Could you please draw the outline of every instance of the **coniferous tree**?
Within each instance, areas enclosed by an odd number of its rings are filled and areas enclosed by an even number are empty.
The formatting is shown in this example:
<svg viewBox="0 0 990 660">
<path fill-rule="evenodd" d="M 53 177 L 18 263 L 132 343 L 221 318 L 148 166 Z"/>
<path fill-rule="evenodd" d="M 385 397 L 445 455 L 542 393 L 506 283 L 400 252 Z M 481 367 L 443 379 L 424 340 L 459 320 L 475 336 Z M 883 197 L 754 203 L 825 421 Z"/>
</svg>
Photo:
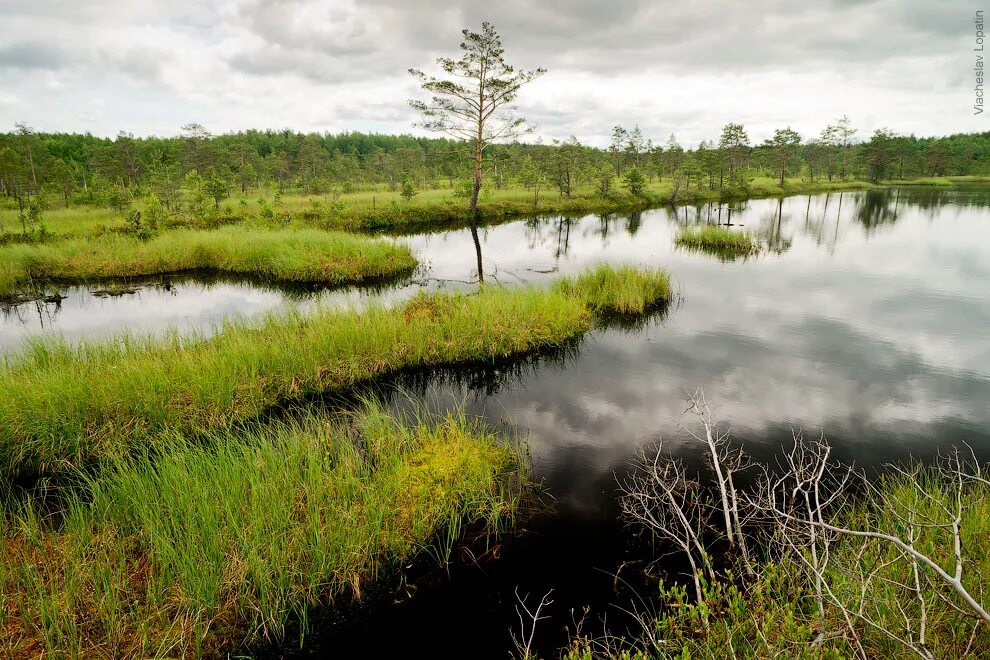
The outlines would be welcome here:
<svg viewBox="0 0 990 660">
<path fill-rule="evenodd" d="M 447 78 L 432 77 L 417 69 L 409 69 L 411 73 L 432 96 L 431 101 L 411 100 L 411 105 L 425 116 L 424 127 L 430 130 L 440 131 L 473 144 L 474 169 L 470 211 L 475 212 L 482 183 L 482 167 L 485 148 L 495 141 L 517 137 L 528 131 L 523 118 L 515 115 L 516 108 L 513 103 L 522 87 L 544 73 L 545 69 L 526 70 L 517 71 L 503 59 L 504 51 L 500 38 L 490 23 L 484 21 L 481 32 L 462 30 L 461 59 L 439 58 L 437 62 Z"/>
</svg>

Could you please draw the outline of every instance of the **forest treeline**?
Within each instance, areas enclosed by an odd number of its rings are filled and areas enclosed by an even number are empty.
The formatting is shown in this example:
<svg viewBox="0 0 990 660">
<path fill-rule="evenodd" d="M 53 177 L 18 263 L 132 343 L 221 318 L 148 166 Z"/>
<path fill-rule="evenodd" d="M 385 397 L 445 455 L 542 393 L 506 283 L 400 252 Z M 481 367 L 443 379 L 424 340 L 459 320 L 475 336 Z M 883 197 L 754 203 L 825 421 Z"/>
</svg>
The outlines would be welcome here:
<svg viewBox="0 0 990 660">
<path fill-rule="evenodd" d="M 25 211 L 36 197 L 42 204 L 107 202 L 112 208 L 114 198 L 152 192 L 167 206 L 191 186 L 190 179 L 218 204 L 232 193 L 271 188 L 317 194 L 340 193 L 385 186 L 392 190 L 467 187 L 472 164 L 472 145 L 453 139 L 359 133 L 323 134 L 252 130 L 214 136 L 198 123 L 184 126 L 180 137 L 137 137 L 123 132 L 113 139 L 84 134 L 36 132 L 20 123 L 14 131 L 0 135 L 0 193 Z M 813 181 L 855 178 L 874 181 L 949 175 L 990 175 L 990 132 L 927 138 L 897 135 L 883 128 L 862 140 L 845 116 L 812 140 L 805 140 L 790 128 L 778 129 L 770 140 L 754 144 L 741 124 L 726 124 L 718 138 L 704 141 L 694 149 L 684 149 L 673 134 L 661 144 L 645 138 L 640 128 L 615 127 L 609 147 L 602 149 L 581 144 L 575 137 L 550 143 L 514 143 L 489 145 L 484 154 L 487 186 L 542 189 L 568 197 L 579 187 L 592 185 L 602 196 L 609 196 L 621 181 L 634 195 L 645 180 L 666 180 L 677 190 L 733 188 L 743 192 L 753 176 L 800 177 Z"/>
</svg>

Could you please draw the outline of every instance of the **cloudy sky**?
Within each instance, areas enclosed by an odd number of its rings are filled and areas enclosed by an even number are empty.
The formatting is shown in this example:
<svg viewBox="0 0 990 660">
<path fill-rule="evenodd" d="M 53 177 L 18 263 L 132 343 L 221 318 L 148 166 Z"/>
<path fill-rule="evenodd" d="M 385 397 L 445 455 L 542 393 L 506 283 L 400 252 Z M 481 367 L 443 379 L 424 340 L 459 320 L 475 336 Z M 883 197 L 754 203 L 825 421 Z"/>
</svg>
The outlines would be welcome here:
<svg viewBox="0 0 990 660">
<path fill-rule="evenodd" d="M 693 2 L 660 0 L 506 0 L 468 3 L 437 0 L 0 0 L 0 131 L 24 120 L 39 130 L 174 135 L 184 123 L 199 122 L 215 133 L 251 128 L 338 131 L 414 132 L 415 115 L 405 101 L 418 93 L 406 70 L 411 67 L 427 68 L 439 55 L 456 55 L 460 29 L 490 20 L 502 36 L 509 62 L 522 67 L 546 66 L 550 72 L 520 96 L 521 110 L 544 140 L 573 134 L 587 143 L 604 145 L 613 124 L 640 125 L 647 136 L 662 142 L 673 131 L 685 145 L 715 135 L 726 121 L 743 122 L 756 142 L 788 124 L 807 137 L 816 136 L 826 122 L 847 113 L 862 136 L 883 125 L 900 133 L 926 135 L 989 130 L 990 111 L 974 117 L 975 4 L 969 0 L 822 0 L 811 3 L 775 0 Z"/>
</svg>

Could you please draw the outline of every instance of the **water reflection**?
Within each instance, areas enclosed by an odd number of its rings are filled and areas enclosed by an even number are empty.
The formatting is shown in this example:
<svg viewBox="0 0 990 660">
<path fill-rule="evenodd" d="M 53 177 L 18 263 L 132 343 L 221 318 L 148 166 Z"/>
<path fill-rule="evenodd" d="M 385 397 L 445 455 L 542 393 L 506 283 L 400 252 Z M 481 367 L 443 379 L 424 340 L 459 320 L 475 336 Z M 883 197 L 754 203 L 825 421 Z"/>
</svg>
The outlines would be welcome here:
<svg viewBox="0 0 990 660">
<path fill-rule="evenodd" d="M 907 189 L 755 201 L 723 211 L 722 220 L 754 231 L 778 251 L 745 262 L 723 263 L 671 247 L 678 225 L 719 219 L 719 205 L 646 212 L 633 236 L 614 218 L 545 218 L 480 230 L 489 270 L 534 278 L 579 271 L 594 261 L 628 261 L 666 265 L 682 286 L 684 303 L 665 321 L 631 333 L 606 328 L 590 337 L 569 369 L 528 374 L 491 399 L 468 397 L 475 414 L 514 418 L 520 432 L 530 432 L 539 468 L 551 474 L 557 462 L 571 462 L 575 446 L 582 452 L 602 452 L 596 472 L 608 471 L 644 439 L 667 433 L 677 443 L 676 420 L 682 410 L 684 389 L 702 384 L 741 437 L 753 445 L 777 446 L 791 428 L 824 429 L 848 456 L 866 464 L 931 451 L 939 444 L 962 439 L 985 446 L 990 388 L 990 249 L 984 247 L 988 230 L 987 194 L 978 190 L 961 206 L 950 206 L 937 225 L 929 221 L 930 208 L 911 203 L 918 196 L 930 203 L 932 192 Z M 448 249 L 448 260 L 433 259 L 434 271 L 465 269 L 447 247 L 458 240 L 457 232 L 414 238 L 419 251 L 438 255 Z M 468 391 L 445 382 L 427 394 L 437 400 L 461 401 Z"/>
<path fill-rule="evenodd" d="M 389 629 L 406 648 L 431 648 L 437 621 L 457 620 L 460 636 L 482 657 L 503 657 L 513 619 L 513 590 L 540 595 L 553 587 L 558 608 L 548 626 L 559 632 L 569 621 L 567 611 L 591 605 L 591 620 L 629 604 L 614 592 L 613 574 L 636 555 L 617 519 L 614 478 L 627 470 L 638 447 L 662 437 L 667 448 L 686 458 L 697 458 L 697 449 L 678 425 L 688 392 L 701 385 L 736 438 L 758 457 L 769 458 L 790 442 L 792 429 L 826 433 L 839 458 L 866 467 L 911 456 L 924 458 L 951 444 L 969 443 L 982 458 L 990 458 L 990 270 L 990 214 L 985 193 L 949 193 L 961 203 L 936 204 L 931 192 L 905 189 L 754 201 L 731 208 L 716 205 L 645 212 L 630 233 L 617 217 L 542 218 L 479 230 L 487 272 L 535 280 L 576 272 L 597 261 L 632 262 L 667 266 L 680 284 L 684 301 L 658 321 L 632 331 L 608 326 L 589 334 L 567 360 L 529 358 L 527 368 L 417 374 L 391 402 L 398 409 L 409 405 L 408 393 L 438 412 L 456 406 L 529 439 L 535 472 L 554 499 L 554 516 L 528 524 L 529 535 L 504 545 L 499 563 L 482 577 L 463 576 L 405 607 L 380 613 L 381 618 L 333 635 L 327 647 L 348 648 Z M 707 223 L 709 219 L 752 231 L 776 249 L 745 261 L 726 262 L 673 248 L 673 238 L 682 224 Z M 459 254 L 471 239 L 465 232 L 413 237 L 416 250 L 431 255 L 433 273 L 439 277 L 469 272 L 471 254 Z M 567 639 L 550 634 L 543 649 L 548 654 Z"/>
<path fill-rule="evenodd" d="M 129 283 L 130 290 L 99 292 L 98 288 L 76 287 L 45 291 L 21 304 L 0 305 L 0 351 L 13 349 L 29 336 L 62 333 L 68 336 L 100 336 L 125 330 L 147 331 L 170 327 L 208 332 L 228 315 L 250 316 L 295 304 L 366 304 L 370 299 L 398 300 L 424 287 L 465 287 L 484 279 L 504 283 L 541 279 L 559 272 L 571 272 L 602 260 L 635 260 L 675 267 L 683 256 L 672 245 L 678 227 L 707 223 L 753 232 L 768 249 L 768 259 L 792 249 L 797 234 L 806 252 L 809 239 L 830 255 L 845 244 L 847 249 L 860 250 L 860 243 L 891 226 L 905 213 L 913 231 L 918 221 L 978 216 L 990 201 L 986 188 L 923 189 L 919 188 L 846 193 L 724 204 L 715 203 L 624 214 L 605 214 L 580 217 L 545 216 L 495 226 L 413 235 L 407 238 L 426 265 L 426 274 L 386 291 L 353 288 L 328 292 L 315 288 L 300 288 L 242 279 L 203 277 L 159 278 Z M 889 249 L 876 242 L 877 250 Z"/>
<path fill-rule="evenodd" d="M 701 385 L 735 435 L 752 452 L 767 457 L 789 440 L 792 428 L 825 432 L 841 457 L 865 466 L 912 455 L 928 456 L 946 445 L 967 441 L 984 458 L 990 452 L 990 188 L 936 190 L 906 188 L 652 210 L 633 215 L 534 218 L 492 226 L 413 235 L 406 239 L 426 266 L 418 279 L 380 290 L 293 291 L 246 281 L 173 281 L 171 291 L 152 282 L 120 297 L 97 298 L 85 288 L 68 289 L 65 300 L 8 309 L 0 323 L 0 349 L 16 347 L 28 336 L 56 332 L 78 337 L 130 329 L 149 330 L 171 325 L 207 330 L 228 314 L 247 316 L 287 306 L 389 304 L 424 288 L 472 289 L 482 277 L 489 283 L 545 282 L 601 262 L 659 265 L 670 270 L 681 293 L 679 305 L 633 326 L 606 323 L 566 350 L 461 370 L 404 373 L 392 380 L 405 394 L 384 390 L 396 407 L 409 406 L 408 393 L 437 411 L 464 403 L 470 412 L 529 439 L 535 474 L 555 500 L 554 517 L 532 525 L 530 536 L 504 547 L 499 566 L 388 616 L 354 637 L 355 647 L 366 653 L 369 638 L 403 653 L 416 646 L 437 655 L 437 622 L 458 621 L 444 628 L 450 642 L 451 627 L 467 639 L 478 657 L 503 657 L 514 616 L 514 588 L 539 595 L 554 587 L 558 605 L 552 629 L 558 634 L 570 608 L 592 604 L 595 617 L 615 603 L 612 574 L 629 558 L 613 495 L 616 474 L 626 470 L 637 447 L 662 437 L 667 447 L 689 457 L 694 450 L 678 427 L 687 392 Z M 675 248 L 678 229 L 703 222 L 753 232 L 772 249 L 745 260 L 725 261 Z M 330 644 L 337 650 L 349 644 L 338 636 Z"/>
<path fill-rule="evenodd" d="M 210 335 L 227 319 L 244 319 L 279 310 L 312 305 L 324 294 L 333 295 L 336 303 L 345 304 L 349 300 L 369 300 L 380 296 L 386 297 L 395 284 L 375 284 L 336 290 L 321 286 L 298 283 L 274 282 L 259 278 L 203 273 L 139 278 L 82 285 L 61 286 L 31 291 L 14 300 L 0 301 L 0 353 L 14 351 L 32 337 L 98 338 L 129 332 L 140 334 L 160 334 L 173 331 Z M 398 281 L 408 287 L 410 277 Z"/>
<path fill-rule="evenodd" d="M 662 265 L 670 270 L 683 294 L 682 304 L 668 316 L 623 328 L 616 324 L 592 334 L 567 370 L 521 374 L 507 395 L 484 379 L 483 391 L 494 399 L 472 403 L 474 412 L 485 414 L 493 406 L 531 436 L 541 469 L 548 469 L 574 446 L 585 452 L 607 452 L 598 471 L 609 469 L 643 439 L 669 431 L 682 406 L 682 390 L 702 384 L 737 430 L 752 442 L 777 442 L 773 427 L 793 425 L 824 429 L 862 455 L 870 446 L 920 452 L 951 427 L 967 438 L 987 422 L 990 370 L 990 250 L 987 246 L 990 195 L 984 190 L 899 190 L 845 193 L 655 210 L 632 215 L 536 218 L 494 226 L 417 235 L 407 239 L 428 268 L 425 278 L 389 289 L 324 291 L 291 289 L 242 280 L 179 278 L 136 283 L 133 293 L 99 299 L 94 290 L 76 287 L 63 291 L 67 299 L 5 307 L 0 322 L 0 347 L 15 347 L 28 335 L 62 331 L 73 336 L 99 335 L 124 329 L 151 330 L 171 325 L 207 331 L 227 315 L 247 316 L 294 305 L 355 305 L 403 299 L 424 287 L 471 288 L 480 276 L 495 283 L 540 282 L 605 261 Z M 706 222 L 752 231 L 775 250 L 741 262 L 724 262 L 674 248 L 673 239 L 681 225 Z M 460 400 L 465 386 L 437 385 L 437 397 Z"/>
</svg>

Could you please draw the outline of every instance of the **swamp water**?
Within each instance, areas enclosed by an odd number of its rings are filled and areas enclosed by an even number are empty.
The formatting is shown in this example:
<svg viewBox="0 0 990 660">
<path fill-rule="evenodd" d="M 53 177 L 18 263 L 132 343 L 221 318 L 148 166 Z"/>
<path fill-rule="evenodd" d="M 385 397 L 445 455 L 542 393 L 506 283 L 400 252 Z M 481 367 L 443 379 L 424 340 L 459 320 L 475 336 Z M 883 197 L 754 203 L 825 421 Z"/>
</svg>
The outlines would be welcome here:
<svg viewBox="0 0 990 660">
<path fill-rule="evenodd" d="M 567 629 L 584 616 L 586 632 L 600 629 L 603 616 L 617 633 L 638 595 L 650 600 L 642 574 L 644 554 L 619 519 L 614 487 L 642 445 L 657 442 L 690 460 L 700 454 L 679 426 L 688 393 L 701 386 L 736 439 L 759 458 L 772 457 L 799 428 L 811 436 L 824 432 L 840 458 L 865 467 L 912 456 L 930 458 L 939 450 L 966 441 L 984 460 L 990 453 L 990 188 L 902 189 L 751 201 L 732 207 L 709 205 L 622 215 L 525 219 L 478 230 L 485 280 L 509 285 L 576 273 L 600 261 L 665 266 L 673 277 L 679 300 L 663 313 L 634 326 L 597 329 L 563 350 L 483 368 L 407 374 L 383 383 L 403 388 L 391 401 L 397 409 L 419 404 L 438 410 L 457 405 L 527 440 L 533 458 L 532 476 L 545 488 L 548 511 L 523 517 L 523 527 L 477 563 L 458 550 L 450 569 L 432 572 L 369 608 L 344 625 L 315 620 L 302 651 L 290 643 L 262 654 L 299 657 L 412 655 L 507 658 L 511 645 L 509 629 L 518 629 L 516 591 L 532 604 L 553 589 L 537 641 L 544 656 L 567 642 Z M 459 230 L 405 237 L 424 265 L 412 279 L 387 288 L 315 292 L 242 281 L 177 278 L 141 283 L 122 296 L 95 297 L 92 287 L 63 289 L 64 301 L 8 307 L 0 318 L 0 351 L 13 351 L 30 336 L 60 333 L 70 338 L 175 327 L 208 332 L 225 316 L 250 316 L 292 305 L 349 304 L 400 300 L 423 288 L 472 288 L 479 264 L 471 231 Z M 674 247 L 678 228 L 708 221 L 754 232 L 770 248 L 761 254 L 731 261 Z"/>
</svg>

